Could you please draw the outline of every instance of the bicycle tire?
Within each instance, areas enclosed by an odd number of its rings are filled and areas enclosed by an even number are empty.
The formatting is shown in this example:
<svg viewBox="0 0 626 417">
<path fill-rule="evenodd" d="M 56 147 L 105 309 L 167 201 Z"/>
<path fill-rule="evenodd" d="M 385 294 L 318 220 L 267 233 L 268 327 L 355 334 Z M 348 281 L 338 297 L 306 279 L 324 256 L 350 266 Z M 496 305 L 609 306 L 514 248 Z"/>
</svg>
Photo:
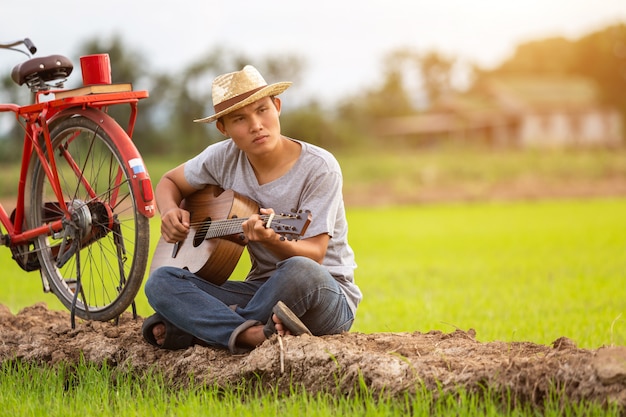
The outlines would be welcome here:
<svg viewBox="0 0 626 417">
<path fill-rule="evenodd" d="M 74 116 L 61 120 L 51 127 L 50 136 L 63 196 L 72 213 L 72 218 L 64 227 L 63 231 L 50 236 L 40 236 L 34 241 L 44 279 L 48 280 L 51 290 L 70 311 L 73 305 L 76 316 L 88 320 L 107 321 L 119 317 L 133 302 L 141 286 L 147 265 L 149 246 L 149 219 L 139 213 L 137 209 L 137 200 L 129 181 L 132 175 L 124 163 L 124 156 L 116 146 L 111 133 L 90 119 L 82 116 Z M 33 227 L 63 218 L 58 202 L 39 158 L 35 155 L 31 167 L 32 184 L 28 222 Z M 80 281 L 80 289 L 75 299 L 78 281 Z M 93 190 L 90 194 L 86 183 Z"/>
</svg>

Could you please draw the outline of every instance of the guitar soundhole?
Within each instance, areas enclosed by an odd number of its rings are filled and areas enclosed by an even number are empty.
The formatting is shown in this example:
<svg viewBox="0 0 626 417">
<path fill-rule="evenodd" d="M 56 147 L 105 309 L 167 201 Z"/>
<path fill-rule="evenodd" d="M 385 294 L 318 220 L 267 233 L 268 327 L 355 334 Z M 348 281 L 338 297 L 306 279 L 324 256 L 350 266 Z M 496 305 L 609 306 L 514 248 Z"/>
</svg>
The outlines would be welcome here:
<svg viewBox="0 0 626 417">
<path fill-rule="evenodd" d="M 196 247 L 200 246 L 202 243 L 206 238 L 206 236 L 211 224 L 211 218 L 207 217 L 203 222 L 202 224 L 197 230 L 193 240 L 193 246 Z"/>
</svg>

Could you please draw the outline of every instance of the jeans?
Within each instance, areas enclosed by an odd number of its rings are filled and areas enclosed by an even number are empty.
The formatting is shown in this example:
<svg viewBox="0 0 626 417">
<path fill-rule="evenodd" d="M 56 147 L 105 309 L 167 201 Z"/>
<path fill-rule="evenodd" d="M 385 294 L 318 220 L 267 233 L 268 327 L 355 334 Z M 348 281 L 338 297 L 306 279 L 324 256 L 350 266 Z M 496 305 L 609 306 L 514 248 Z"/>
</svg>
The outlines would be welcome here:
<svg viewBox="0 0 626 417">
<path fill-rule="evenodd" d="M 236 281 L 227 281 L 220 286 L 211 283 L 184 269 L 173 267 L 160 267 L 151 274 L 145 286 L 145 293 L 152 308 L 175 326 L 212 346 L 228 348 L 232 351 L 236 350 L 234 340 L 240 332 L 253 325 L 266 322 L 271 319 L 272 309 L 278 301 L 283 301 L 302 321 L 314 335 L 337 334 L 350 329 L 354 316 L 338 283 L 323 266 L 308 258 L 297 256 L 280 262 L 272 276 L 264 280 Z"/>
</svg>

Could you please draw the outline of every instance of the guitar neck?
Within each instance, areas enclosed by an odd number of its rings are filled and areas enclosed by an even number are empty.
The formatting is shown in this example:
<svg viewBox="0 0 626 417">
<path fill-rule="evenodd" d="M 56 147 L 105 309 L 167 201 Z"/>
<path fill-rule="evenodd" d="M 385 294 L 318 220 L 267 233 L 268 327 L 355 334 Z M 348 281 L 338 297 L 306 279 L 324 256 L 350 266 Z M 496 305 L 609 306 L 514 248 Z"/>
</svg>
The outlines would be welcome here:
<svg viewBox="0 0 626 417">
<path fill-rule="evenodd" d="M 209 239 L 221 237 L 243 233 L 242 224 L 249 218 L 233 218 L 227 219 L 211 221 L 208 229 L 206 230 L 205 239 Z M 285 216 L 275 215 L 260 215 L 261 219 L 266 223 L 266 227 L 270 227 L 268 223 L 273 219 L 283 218 Z"/>
</svg>

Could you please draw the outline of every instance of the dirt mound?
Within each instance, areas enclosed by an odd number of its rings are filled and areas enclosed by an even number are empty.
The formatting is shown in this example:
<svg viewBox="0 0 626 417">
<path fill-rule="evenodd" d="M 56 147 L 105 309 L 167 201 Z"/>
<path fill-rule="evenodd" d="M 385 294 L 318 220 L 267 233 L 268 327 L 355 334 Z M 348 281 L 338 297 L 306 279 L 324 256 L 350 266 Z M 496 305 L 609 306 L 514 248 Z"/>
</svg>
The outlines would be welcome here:
<svg viewBox="0 0 626 417">
<path fill-rule="evenodd" d="M 346 333 L 341 335 L 321 337 L 273 337 L 249 354 L 234 356 L 223 350 L 197 346 L 181 351 L 161 351 L 144 342 L 140 335 L 142 320 L 125 313 L 118 323 L 80 322 L 72 330 L 68 312 L 49 311 L 42 303 L 27 308 L 16 315 L 0 304 L 0 359 L 4 361 L 17 359 L 38 364 L 78 363 L 82 355 L 87 361 L 140 372 L 158 368 L 178 384 L 188 383 L 191 374 L 198 383 L 225 385 L 247 379 L 287 392 L 294 383 L 301 384 L 313 393 L 332 389 L 348 395 L 364 383 L 372 394 L 401 395 L 422 386 L 438 393 L 447 393 L 463 388 L 469 392 L 483 392 L 487 386 L 496 392 L 509 392 L 515 402 L 540 404 L 554 387 L 573 400 L 590 400 L 605 404 L 616 403 L 626 410 L 626 347 L 605 347 L 595 350 L 578 349 L 574 342 L 564 337 L 558 339 L 550 346 L 521 342 L 496 342 L 484 343 L 477 341 L 473 330 L 444 333 L 437 331 L 426 333 Z"/>
</svg>

